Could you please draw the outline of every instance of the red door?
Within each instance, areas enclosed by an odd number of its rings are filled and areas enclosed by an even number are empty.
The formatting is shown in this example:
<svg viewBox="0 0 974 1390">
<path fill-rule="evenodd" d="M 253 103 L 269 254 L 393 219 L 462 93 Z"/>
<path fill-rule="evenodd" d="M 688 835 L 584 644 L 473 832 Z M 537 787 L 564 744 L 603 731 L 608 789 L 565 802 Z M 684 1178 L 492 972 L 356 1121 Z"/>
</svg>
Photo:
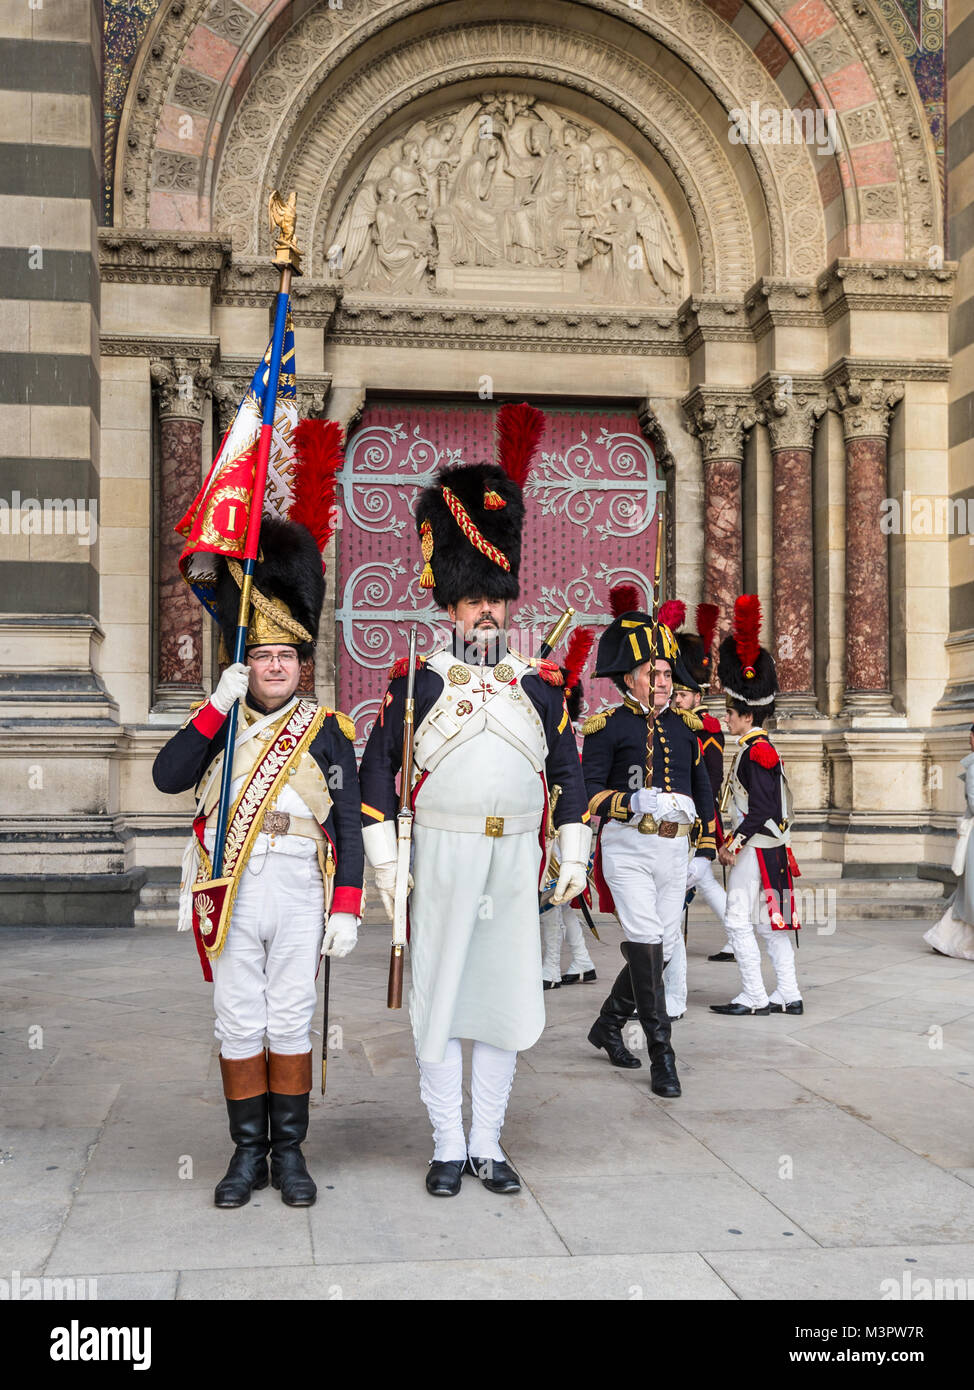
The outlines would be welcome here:
<svg viewBox="0 0 974 1390">
<path fill-rule="evenodd" d="M 417 494 L 445 464 L 493 460 L 496 402 L 456 403 L 369 401 L 347 444 L 341 483 L 336 592 L 337 658 L 337 702 L 356 722 L 359 748 L 364 746 L 386 687 L 388 667 L 406 652 L 410 627 L 417 624 L 417 650 L 428 653 L 449 638 L 449 622 L 418 583 L 422 562 L 413 513 Z M 525 493 L 526 514 L 519 598 L 512 607 L 509 626 L 536 634 L 533 647 L 512 637 L 512 646 L 528 654 L 569 604 L 577 611 L 574 622 L 602 629 L 611 621 L 607 591 L 618 582 L 633 582 L 649 603 L 655 554 L 657 493 L 666 488 L 650 444 L 642 435 L 635 411 L 611 407 L 545 407 L 547 426 Z M 610 681 L 584 680 L 588 711 L 619 699 Z M 553 657 L 564 661 L 564 642 Z"/>
</svg>

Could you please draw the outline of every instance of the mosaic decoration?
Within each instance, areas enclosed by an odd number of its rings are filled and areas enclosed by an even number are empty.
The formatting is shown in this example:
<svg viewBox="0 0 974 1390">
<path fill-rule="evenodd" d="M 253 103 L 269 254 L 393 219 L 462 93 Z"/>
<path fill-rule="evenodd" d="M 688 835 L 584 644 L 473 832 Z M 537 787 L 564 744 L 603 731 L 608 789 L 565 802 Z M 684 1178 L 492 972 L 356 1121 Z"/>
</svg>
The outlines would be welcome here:
<svg viewBox="0 0 974 1390">
<path fill-rule="evenodd" d="M 102 201 L 104 225 L 112 225 L 112 190 L 118 130 L 129 84 L 139 48 L 152 18 L 159 8 L 160 0 L 104 0 L 103 71 L 103 179 Z"/>
<path fill-rule="evenodd" d="M 922 101 L 935 146 L 940 177 L 941 196 L 945 199 L 946 187 L 945 142 L 946 130 L 945 0 L 877 0 L 879 9 L 907 59 Z"/>
<path fill-rule="evenodd" d="M 364 745 L 385 691 L 388 668 L 405 652 L 410 628 L 417 625 L 417 650 L 424 654 L 441 645 L 450 625 L 419 584 L 422 559 L 413 516 L 417 494 L 443 465 L 492 459 L 496 404 L 452 406 L 380 401 L 366 404 L 359 427 L 351 434 L 340 474 L 342 525 L 338 532 L 337 609 L 337 704 L 355 720 L 358 746 Z M 539 453 L 525 489 L 526 513 L 519 600 L 512 605 L 510 626 L 524 631 L 522 647 L 527 655 L 533 633 L 543 637 L 567 605 L 576 609 L 576 622 L 601 629 L 611 621 L 607 591 L 618 582 L 630 582 L 649 597 L 655 552 L 657 498 L 666 485 L 634 411 L 549 408 Z M 617 702 L 613 684 L 588 676 L 584 680 L 588 708 Z M 554 657 L 564 659 L 564 643 Z"/>
</svg>

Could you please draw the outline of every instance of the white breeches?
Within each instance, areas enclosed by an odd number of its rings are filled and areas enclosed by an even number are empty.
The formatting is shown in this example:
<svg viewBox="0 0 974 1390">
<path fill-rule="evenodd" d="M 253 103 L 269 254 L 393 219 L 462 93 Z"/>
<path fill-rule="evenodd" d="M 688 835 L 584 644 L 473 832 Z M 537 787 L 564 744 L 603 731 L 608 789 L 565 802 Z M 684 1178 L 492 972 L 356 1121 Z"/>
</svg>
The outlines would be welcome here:
<svg viewBox="0 0 974 1390">
<path fill-rule="evenodd" d="M 635 824 L 609 822 L 601 834 L 602 871 L 613 896 L 616 912 L 626 937 L 631 942 L 662 943 L 665 962 L 664 979 L 667 1012 L 674 1017 L 685 1012 L 687 995 L 686 956 L 682 925 L 686 883 L 688 845 L 685 837 L 665 839 L 657 835 L 641 835 Z"/>
<path fill-rule="evenodd" d="M 760 1008 L 770 1002 L 782 1004 L 794 1002 L 801 998 L 796 976 L 794 950 L 790 931 L 774 931 L 771 927 L 761 882 L 760 868 L 755 849 L 744 848 L 730 870 L 724 924 L 741 973 L 742 989 L 733 1002 Z M 769 997 L 763 982 L 758 937 L 762 940 L 775 971 L 777 987 Z"/>
<path fill-rule="evenodd" d="M 542 973 L 544 979 L 551 982 L 560 981 L 562 973 L 561 966 L 561 953 L 563 940 L 568 946 L 571 953 L 570 962 L 565 974 L 582 974 L 595 968 L 586 947 L 583 925 L 579 911 L 567 903 L 560 906 L 553 906 L 541 914 L 541 921 L 544 950 Z"/>
<path fill-rule="evenodd" d="M 265 1045 L 278 1054 L 303 1054 L 311 1049 L 310 1031 L 316 1000 L 316 977 L 324 929 L 322 880 L 313 841 L 289 837 L 288 852 L 272 852 L 251 858 L 239 884 L 224 950 L 212 964 L 216 1018 L 215 1035 L 221 1042 L 221 1055 L 231 1060 L 255 1056 Z"/>
<path fill-rule="evenodd" d="M 687 877 L 687 891 L 694 887 L 703 900 L 722 923 L 726 910 L 727 893 L 715 875 L 712 862 L 701 856 L 696 856 L 690 861 Z"/>
<path fill-rule="evenodd" d="M 466 1158 L 468 1153 L 475 1157 L 501 1160 L 505 1157 L 498 1143 L 505 1115 L 516 1066 L 517 1052 L 496 1048 L 481 1041 L 475 1041 L 473 1047 L 471 1077 L 472 1115 L 469 1146 L 465 1140 L 462 1113 L 462 1052 L 460 1040 L 452 1037 L 447 1043 L 444 1060 L 436 1063 L 417 1060 L 420 1072 L 420 1093 L 429 1113 L 434 1139 L 434 1161 L 454 1161 Z"/>
</svg>

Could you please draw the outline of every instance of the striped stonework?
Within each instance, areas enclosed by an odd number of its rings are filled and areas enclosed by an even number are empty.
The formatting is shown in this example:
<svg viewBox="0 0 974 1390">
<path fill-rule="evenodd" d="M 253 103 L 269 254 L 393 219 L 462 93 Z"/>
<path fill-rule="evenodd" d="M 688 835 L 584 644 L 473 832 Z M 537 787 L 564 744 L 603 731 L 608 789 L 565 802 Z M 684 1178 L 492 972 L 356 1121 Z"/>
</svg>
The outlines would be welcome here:
<svg viewBox="0 0 974 1390">
<path fill-rule="evenodd" d="M 0 99 L 3 115 L 0 149 L 0 318 L 4 324 L 0 356 L 0 614 L 69 615 L 90 625 L 98 618 L 98 449 L 100 417 L 98 338 L 100 306 L 95 230 L 100 194 L 100 59 L 98 6 L 87 0 L 5 6 L 0 21 Z"/>
</svg>

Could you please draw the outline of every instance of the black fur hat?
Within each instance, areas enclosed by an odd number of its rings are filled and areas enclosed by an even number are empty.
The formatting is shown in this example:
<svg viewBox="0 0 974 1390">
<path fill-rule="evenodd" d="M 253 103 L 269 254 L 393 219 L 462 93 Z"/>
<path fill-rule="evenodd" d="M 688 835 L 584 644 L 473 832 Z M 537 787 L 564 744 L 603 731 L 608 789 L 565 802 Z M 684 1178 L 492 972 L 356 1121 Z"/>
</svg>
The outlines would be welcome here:
<svg viewBox="0 0 974 1390">
<path fill-rule="evenodd" d="M 483 463 L 448 468 L 437 474 L 436 481 L 421 493 L 416 506 L 416 523 L 426 551 L 432 541 L 431 555 L 426 563 L 433 576 L 432 593 L 435 602 L 443 609 L 463 598 L 486 596 L 495 599 L 512 600 L 518 597 L 524 505 L 521 488 L 496 464 Z M 485 499 L 495 502 L 493 507 L 485 505 Z M 504 505 L 497 507 L 495 499 L 499 497 Z M 424 536 L 424 526 L 431 528 Z"/>
<path fill-rule="evenodd" d="M 544 413 L 526 403 L 503 405 L 498 412 L 496 427 L 497 463 L 480 463 L 443 469 L 417 499 L 416 522 L 425 563 L 419 586 L 432 590 L 435 603 L 444 608 L 464 598 L 486 597 L 508 601 L 518 598 L 524 505 L 522 491 L 545 428 Z"/>
<path fill-rule="evenodd" d="M 301 661 L 308 660 L 314 649 L 325 592 L 321 555 L 317 542 L 305 526 L 265 513 L 261 523 L 259 550 L 254 573 L 253 586 L 258 595 L 252 608 L 246 646 L 269 644 L 295 646 Z M 227 652 L 232 654 L 235 642 L 241 590 L 224 558 L 217 561 L 216 599 L 219 612 L 221 633 Z M 293 630 L 294 622 L 304 629 L 306 637 Z"/>
</svg>

